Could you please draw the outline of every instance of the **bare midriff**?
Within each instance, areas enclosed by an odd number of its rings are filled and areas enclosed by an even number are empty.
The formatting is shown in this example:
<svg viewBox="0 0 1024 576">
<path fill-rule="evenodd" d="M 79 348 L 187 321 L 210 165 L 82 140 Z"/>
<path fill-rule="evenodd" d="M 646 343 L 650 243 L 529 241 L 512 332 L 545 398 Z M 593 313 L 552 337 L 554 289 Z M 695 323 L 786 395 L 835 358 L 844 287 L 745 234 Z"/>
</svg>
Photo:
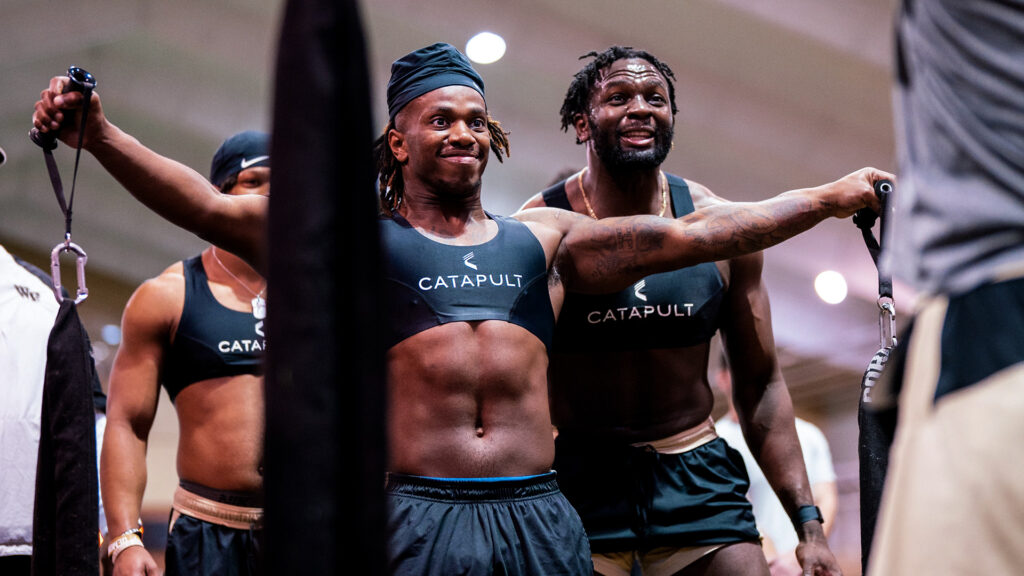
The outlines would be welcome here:
<svg viewBox="0 0 1024 576">
<path fill-rule="evenodd" d="M 428 329 L 404 340 L 389 349 L 387 358 L 389 389 L 389 471 L 425 476 L 461 478 L 525 476 L 550 471 L 554 450 L 546 384 L 547 352 L 542 342 L 525 328 L 504 321 L 489 320 L 472 322 L 453 322 Z"/>
<path fill-rule="evenodd" d="M 561 354 L 551 362 L 551 398 L 553 419 L 560 432 L 583 435 L 594 440 L 634 443 L 665 438 L 698 425 L 709 418 L 715 400 L 707 381 L 708 344 L 688 347 L 650 350 L 619 350 L 580 354 Z"/>
<path fill-rule="evenodd" d="M 239 375 L 211 379 L 194 383 L 182 390 L 175 399 L 179 425 L 177 468 L 180 479 L 220 490 L 246 492 L 261 491 L 263 480 L 261 471 L 264 430 L 263 378 L 255 375 Z"/>
</svg>

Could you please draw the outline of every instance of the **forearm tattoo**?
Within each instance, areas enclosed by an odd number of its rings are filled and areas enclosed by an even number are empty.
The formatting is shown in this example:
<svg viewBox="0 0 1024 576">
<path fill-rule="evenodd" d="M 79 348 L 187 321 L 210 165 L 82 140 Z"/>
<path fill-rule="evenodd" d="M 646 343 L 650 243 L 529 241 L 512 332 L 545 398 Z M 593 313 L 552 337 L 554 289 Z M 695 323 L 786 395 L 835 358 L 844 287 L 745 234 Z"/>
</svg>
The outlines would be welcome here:
<svg viewBox="0 0 1024 576">
<path fill-rule="evenodd" d="M 584 277 L 577 278 L 588 285 L 603 286 L 632 281 L 648 274 L 685 266 L 731 258 L 766 249 L 812 227 L 833 211 L 827 202 L 798 195 L 789 195 L 758 203 L 728 203 L 701 209 L 675 221 L 647 216 L 623 217 L 608 221 L 591 221 L 579 227 L 566 255 L 573 266 L 563 267 L 563 277 L 570 268 Z"/>
<path fill-rule="evenodd" d="M 693 213 L 680 219 L 688 225 L 683 233 L 693 244 L 708 251 L 706 255 L 721 259 L 766 249 L 812 227 L 822 219 L 822 214 L 828 212 L 826 203 L 799 197 L 791 197 L 764 203 L 732 204 L 717 206 Z"/>
<path fill-rule="evenodd" d="M 599 279 L 625 273 L 630 274 L 639 267 L 642 257 L 646 254 L 663 250 L 666 235 L 664 229 L 658 224 L 652 223 L 650 218 L 642 217 L 627 217 L 618 219 L 611 225 L 600 222 L 590 223 L 586 229 L 586 243 L 591 247 L 587 266 Z"/>
</svg>

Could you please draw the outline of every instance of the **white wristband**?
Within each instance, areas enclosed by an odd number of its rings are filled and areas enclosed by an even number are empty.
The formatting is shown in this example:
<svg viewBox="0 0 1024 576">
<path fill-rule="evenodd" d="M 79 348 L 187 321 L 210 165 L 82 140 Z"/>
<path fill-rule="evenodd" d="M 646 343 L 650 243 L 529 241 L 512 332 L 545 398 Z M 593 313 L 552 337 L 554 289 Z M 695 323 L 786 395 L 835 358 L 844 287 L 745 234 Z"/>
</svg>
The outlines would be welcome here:
<svg viewBox="0 0 1024 576">
<path fill-rule="evenodd" d="M 112 563 L 116 562 L 118 556 L 126 549 L 134 546 L 145 547 L 138 533 L 130 532 L 120 536 L 111 543 L 108 548 L 108 552 Z"/>
</svg>

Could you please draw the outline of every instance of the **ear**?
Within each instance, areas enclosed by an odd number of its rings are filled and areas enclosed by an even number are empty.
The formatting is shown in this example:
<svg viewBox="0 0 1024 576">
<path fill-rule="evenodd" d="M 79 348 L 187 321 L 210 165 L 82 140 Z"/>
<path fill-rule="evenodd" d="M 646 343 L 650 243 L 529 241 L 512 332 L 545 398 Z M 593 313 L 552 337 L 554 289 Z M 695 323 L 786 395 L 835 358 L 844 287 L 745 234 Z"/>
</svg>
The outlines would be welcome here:
<svg viewBox="0 0 1024 576">
<path fill-rule="evenodd" d="M 403 134 L 395 129 L 390 129 L 387 136 L 389 146 L 394 157 L 399 163 L 404 164 L 408 158 L 408 153 L 406 149 L 406 142 Z"/>
<path fill-rule="evenodd" d="M 577 143 L 581 144 L 589 140 L 590 136 L 590 127 L 588 118 L 586 114 L 576 114 L 574 117 L 573 123 L 576 133 Z"/>
</svg>

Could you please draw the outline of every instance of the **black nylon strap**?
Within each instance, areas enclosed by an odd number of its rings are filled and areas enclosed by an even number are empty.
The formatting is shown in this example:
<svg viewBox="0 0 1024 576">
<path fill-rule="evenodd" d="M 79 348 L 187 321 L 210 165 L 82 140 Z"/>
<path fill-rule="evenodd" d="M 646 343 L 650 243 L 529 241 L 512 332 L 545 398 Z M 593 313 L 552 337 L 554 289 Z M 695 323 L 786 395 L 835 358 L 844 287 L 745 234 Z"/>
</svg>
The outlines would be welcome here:
<svg viewBox="0 0 1024 576">
<path fill-rule="evenodd" d="M 880 232 L 879 236 L 884 242 L 886 230 L 889 195 L 892 190 L 892 183 L 887 180 L 880 180 L 874 184 L 875 191 L 878 196 L 881 210 L 880 215 L 868 209 L 858 211 L 853 218 L 854 223 L 861 230 L 862 236 L 878 272 L 879 296 L 883 297 L 892 298 L 892 280 L 890 275 L 883 273 L 878 266 L 881 249 L 881 242 L 871 233 L 876 220 L 880 219 Z"/>
<path fill-rule="evenodd" d="M 82 93 L 84 100 L 81 110 L 81 120 L 79 128 L 79 135 L 74 163 L 72 184 L 70 193 L 66 199 L 58 167 L 51 151 L 56 147 L 43 149 L 44 159 L 53 189 L 60 208 L 65 217 L 65 238 L 70 240 L 71 234 L 74 193 L 86 123 L 88 116 L 92 91 L 95 84 L 83 83 Z"/>
</svg>

